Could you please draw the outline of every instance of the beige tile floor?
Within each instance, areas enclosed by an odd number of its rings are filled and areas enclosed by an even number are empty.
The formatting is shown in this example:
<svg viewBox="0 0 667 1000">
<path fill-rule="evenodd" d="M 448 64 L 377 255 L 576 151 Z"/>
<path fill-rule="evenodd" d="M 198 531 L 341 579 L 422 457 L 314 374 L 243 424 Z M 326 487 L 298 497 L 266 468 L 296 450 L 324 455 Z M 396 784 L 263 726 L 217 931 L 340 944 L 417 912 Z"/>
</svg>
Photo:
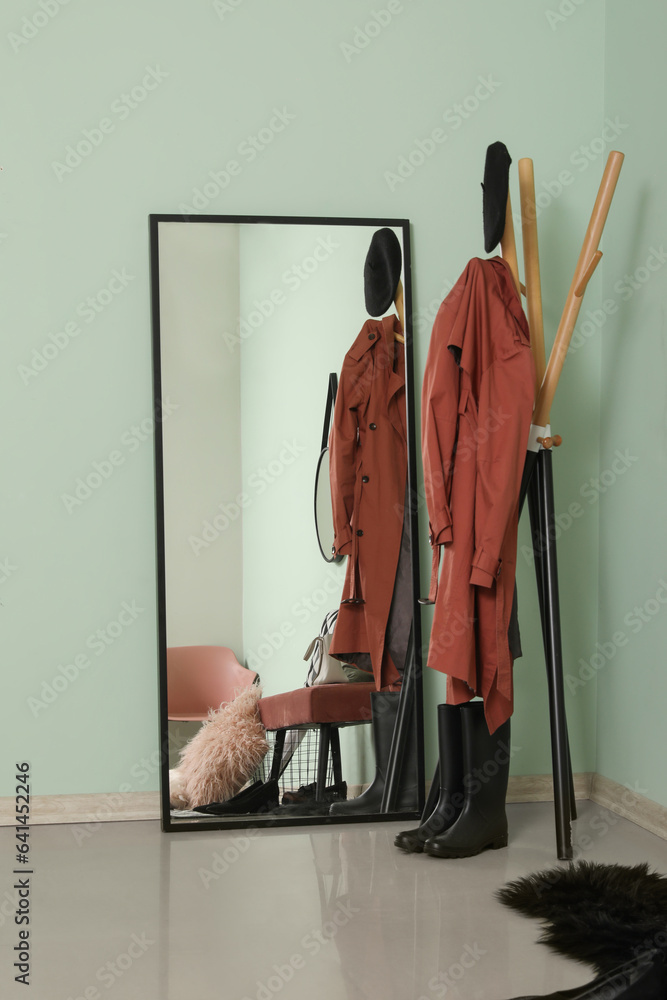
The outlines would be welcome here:
<svg viewBox="0 0 667 1000">
<path fill-rule="evenodd" d="M 457 862 L 401 854 L 392 846 L 397 824 L 350 825 L 255 832 L 208 832 L 162 835 L 156 822 L 107 823 L 90 832 L 67 824 L 32 830 L 33 889 L 31 904 L 32 985 L 29 990 L 13 982 L 12 949 L 16 941 L 11 890 L 14 828 L 0 829 L 0 997 L 36 1000 L 130 1000 L 272 1000 L 273 996 L 291 1000 L 440 1000 L 496 1000 L 574 986 L 587 980 L 589 971 L 554 955 L 536 943 L 538 928 L 533 922 L 505 910 L 494 898 L 494 890 L 511 878 L 556 864 L 552 807 L 547 804 L 510 805 L 510 848 Z M 575 829 L 576 855 L 589 859 L 630 864 L 647 860 L 659 871 L 667 871 L 667 843 L 589 802 L 584 802 Z"/>
</svg>

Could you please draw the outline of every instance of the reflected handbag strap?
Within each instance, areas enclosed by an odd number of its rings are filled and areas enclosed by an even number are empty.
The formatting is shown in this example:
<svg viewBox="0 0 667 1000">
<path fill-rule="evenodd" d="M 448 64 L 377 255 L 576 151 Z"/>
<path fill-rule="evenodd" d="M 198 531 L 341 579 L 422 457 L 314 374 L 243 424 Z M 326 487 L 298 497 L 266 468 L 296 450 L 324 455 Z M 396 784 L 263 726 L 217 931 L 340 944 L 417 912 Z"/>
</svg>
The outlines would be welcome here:
<svg viewBox="0 0 667 1000">
<path fill-rule="evenodd" d="M 332 636 L 334 626 L 336 622 L 338 614 L 338 608 L 327 614 L 321 626 L 320 634 L 313 639 L 309 645 L 303 657 L 305 661 L 310 661 L 310 665 L 305 686 L 312 686 L 321 672 L 324 661 L 325 649 L 325 639 Z"/>
<path fill-rule="evenodd" d="M 313 639 L 304 655 L 304 660 L 311 661 L 307 677 L 306 686 L 311 686 L 317 678 L 322 668 L 324 653 L 324 638 L 320 635 Z"/>
</svg>

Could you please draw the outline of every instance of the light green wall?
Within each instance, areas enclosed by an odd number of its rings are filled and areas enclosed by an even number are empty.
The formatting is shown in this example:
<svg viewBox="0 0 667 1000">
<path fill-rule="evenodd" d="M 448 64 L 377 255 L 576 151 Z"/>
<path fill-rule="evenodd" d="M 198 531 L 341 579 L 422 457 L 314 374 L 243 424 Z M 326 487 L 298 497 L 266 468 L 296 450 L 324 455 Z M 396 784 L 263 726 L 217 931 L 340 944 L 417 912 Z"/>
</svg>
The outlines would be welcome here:
<svg viewBox="0 0 667 1000">
<path fill-rule="evenodd" d="M 17 0 L 7 0 L 0 15 L 6 52 L 1 73 L 5 92 L 13 95 L 4 112 L 3 213 L 0 228 L 5 347 L 0 387 L 4 407 L 2 521 L 4 528 L 0 558 L 10 566 L 0 587 L 3 634 L 3 703 L 12 705 L 1 730 L 4 759 L 31 758 L 36 793 L 115 791 L 123 784 L 141 790 L 157 787 L 157 768 L 141 766 L 158 744 L 152 440 L 133 429 L 152 414 L 147 219 L 149 211 L 407 217 L 412 219 L 417 371 L 420 378 L 435 308 L 470 256 L 482 253 L 480 185 L 487 143 L 502 138 L 515 160 L 532 155 L 539 184 L 570 168 L 574 181 L 539 217 L 547 330 L 553 334 L 602 167 L 601 156 L 584 171 L 570 162 L 578 147 L 599 136 L 603 118 L 604 7 L 601 0 L 589 0 L 555 24 L 550 0 L 392 1 L 390 22 L 365 36 L 358 31 L 383 4 L 244 1 L 235 5 L 164 2 L 66 5 L 24 45 L 15 40 L 28 8 Z M 565 442 L 557 459 L 557 510 L 563 512 L 598 466 L 600 338 L 591 338 L 567 366 L 552 419 Z M 564 637 L 568 662 L 592 654 L 597 638 L 598 505 L 593 505 L 560 539 Z M 516 668 L 515 773 L 549 770 L 545 684 L 531 566 L 522 565 L 519 578 L 525 657 Z M 591 769 L 595 758 L 595 681 L 569 700 L 575 768 Z M 116 449 L 124 460 L 69 514 L 61 497 Z M 89 662 L 48 707 L 34 715 L 27 704 L 78 654 Z M 98 656 L 88 636 L 118 617 L 123 601 L 143 609 Z M 431 764 L 434 706 L 443 693 L 441 679 L 428 676 L 426 685 Z M 61 167 L 67 148 L 85 139 L 95 144 L 77 165 Z M 22 372 L 52 338 L 63 346 L 30 374 Z M 114 271 L 124 275 L 91 313 L 79 304 L 108 287 Z M 418 162 L 420 143 L 425 161 L 403 180 L 394 177 L 409 155 Z M 640 67 L 647 34 L 632 22 Z M 600 305 L 599 276 L 587 295 L 586 308 Z M 264 129 L 265 146 L 254 152 L 247 139 Z M 10 773 L 4 772 L 0 792 L 11 792 Z M 515 171 L 511 191 L 518 206 Z"/>
<path fill-rule="evenodd" d="M 618 306 L 595 339 L 603 344 L 600 470 L 607 472 L 608 490 L 600 502 L 600 642 L 605 645 L 598 662 L 598 771 L 628 786 L 667 806 L 667 778 L 664 767 L 667 691 L 667 586 L 667 536 L 665 521 L 667 478 L 666 364 L 667 360 L 667 191 L 664 167 L 667 155 L 667 135 L 657 82 L 664 59 L 664 42 L 667 32 L 667 10 L 661 0 L 641 0 L 630 5 L 612 0 L 607 6 L 605 114 L 619 117 L 627 126 L 621 149 L 627 154 L 614 204 L 614 229 L 604 248 L 604 297 Z M 627 455 L 624 464 L 618 460 L 617 451 Z"/>
</svg>

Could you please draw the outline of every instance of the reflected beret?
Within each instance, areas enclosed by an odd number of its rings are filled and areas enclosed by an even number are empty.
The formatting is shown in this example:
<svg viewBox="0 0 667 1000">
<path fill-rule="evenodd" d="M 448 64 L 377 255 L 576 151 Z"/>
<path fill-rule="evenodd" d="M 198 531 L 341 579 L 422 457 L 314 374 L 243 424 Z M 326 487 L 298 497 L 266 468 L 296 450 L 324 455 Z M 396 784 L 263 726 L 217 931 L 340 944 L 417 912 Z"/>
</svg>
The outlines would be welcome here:
<svg viewBox="0 0 667 1000">
<path fill-rule="evenodd" d="M 384 228 L 374 233 L 366 259 L 364 269 L 364 281 L 365 301 L 367 312 L 374 317 L 383 315 L 394 300 L 400 278 L 402 265 L 402 252 L 400 243 L 394 232 L 388 228 Z"/>
</svg>

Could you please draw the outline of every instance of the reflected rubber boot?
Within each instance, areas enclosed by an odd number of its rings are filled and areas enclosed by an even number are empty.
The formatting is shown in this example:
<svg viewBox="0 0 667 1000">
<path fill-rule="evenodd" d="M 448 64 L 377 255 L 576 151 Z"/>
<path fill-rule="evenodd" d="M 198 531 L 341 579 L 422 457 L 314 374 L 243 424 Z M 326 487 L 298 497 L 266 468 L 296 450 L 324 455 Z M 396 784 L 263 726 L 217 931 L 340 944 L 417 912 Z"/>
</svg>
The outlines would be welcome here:
<svg viewBox="0 0 667 1000">
<path fill-rule="evenodd" d="M 376 772 L 374 780 L 367 790 L 357 797 L 348 801 L 333 803 L 330 810 L 330 815 L 357 815 L 380 812 L 394 727 L 397 715 L 400 692 L 376 692 L 371 693 L 371 714 L 372 734 L 376 765 Z M 395 811 L 413 811 L 419 809 L 419 799 L 417 785 L 417 741 L 414 725 L 410 731 L 404 753 L 399 792 Z"/>
<path fill-rule="evenodd" d="M 446 831 L 456 820 L 460 814 L 464 802 L 463 779 L 462 727 L 460 706 L 441 704 L 437 708 L 440 783 L 439 796 L 435 807 L 426 820 L 418 828 L 398 833 L 394 841 L 395 846 L 409 853 L 423 853 L 425 842 L 430 838 Z"/>
<path fill-rule="evenodd" d="M 484 704 L 480 701 L 467 703 L 461 706 L 463 739 L 464 801 L 461 813 L 453 825 L 443 833 L 426 840 L 424 852 L 434 857 L 457 858 L 472 856 L 485 850 L 506 847 L 508 842 L 508 830 L 505 806 L 510 764 L 510 721 L 508 720 L 490 735 L 484 715 Z"/>
</svg>

